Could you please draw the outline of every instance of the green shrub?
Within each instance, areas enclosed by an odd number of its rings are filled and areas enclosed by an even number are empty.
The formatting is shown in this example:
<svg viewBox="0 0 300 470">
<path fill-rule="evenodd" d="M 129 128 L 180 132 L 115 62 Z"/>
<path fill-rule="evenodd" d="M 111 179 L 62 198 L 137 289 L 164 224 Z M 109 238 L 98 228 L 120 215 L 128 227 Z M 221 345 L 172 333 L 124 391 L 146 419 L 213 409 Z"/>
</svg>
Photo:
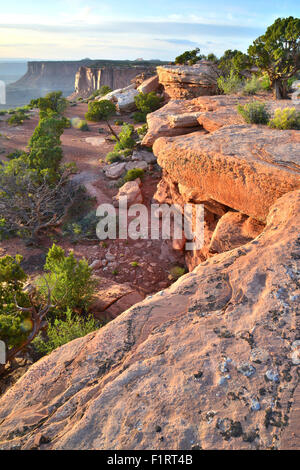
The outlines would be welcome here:
<svg viewBox="0 0 300 470">
<path fill-rule="evenodd" d="M 260 77 L 261 85 L 262 89 L 265 90 L 271 90 L 272 86 L 271 85 L 270 79 L 269 79 L 268 75 L 262 75 L 261 79 Z"/>
<path fill-rule="evenodd" d="M 80 120 L 78 127 L 79 130 L 84 131 L 88 131 L 90 130 L 88 125 L 86 121 L 84 120 Z"/>
<path fill-rule="evenodd" d="M 276 109 L 275 111 L 274 118 L 270 120 L 269 125 L 270 127 L 280 129 L 286 130 L 287 129 L 300 129 L 300 112 L 295 109 L 297 108 L 286 108 L 282 109 Z"/>
<path fill-rule="evenodd" d="M 132 137 L 134 132 L 134 128 L 132 125 L 128 124 L 124 124 L 118 136 L 118 142 L 115 144 L 114 149 L 115 150 L 133 149 L 135 145 L 135 141 L 133 137 Z"/>
<path fill-rule="evenodd" d="M 161 98 L 154 92 L 147 93 L 149 94 L 140 93 L 134 98 L 136 106 L 139 112 L 134 113 L 133 117 L 134 117 L 135 122 L 145 122 L 147 114 L 152 112 L 159 108 L 161 103 Z"/>
<path fill-rule="evenodd" d="M 137 111 L 133 113 L 132 117 L 134 121 L 134 123 L 144 123 L 146 122 L 146 118 L 148 113 L 140 111 Z"/>
<path fill-rule="evenodd" d="M 6 155 L 6 158 L 9 160 L 15 159 L 20 157 L 25 154 L 24 153 L 24 152 L 18 149 L 15 150 Z"/>
<path fill-rule="evenodd" d="M 56 318 L 48 327 L 46 337 L 41 333 L 34 339 L 33 344 L 35 349 L 41 354 L 48 354 L 57 348 L 77 338 L 83 337 L 101 327 L 101 324 L 90 315 L 86 318 L 75 315 L 68 308 L 63 319 Z"/>
<path fill-rule="evenodd" d="M 251 78 L 251 79 L 246 80 L 243 90 L 243 94 L 249 95 L 253 95 L 262 90 L 262 87 L 261 80 L 257 77 L 253 75 Z"/>
<path fill-rule="evenodd" d="M 149 125 L 145 124 L 144 125 L 138 128 L 137 127 L 137 132 L 140 138 L 142 139 L 146 134 L 148 130 L 148 126 Z"/>
<path fill-rule="evenodd" d="M 169 278 L 172 280 L 176 280 L 178 279 L 185 274 L 186 271 L 185 268 L 179 266 L 175 266 L 170 269 L 170 274 Z"/>
<path fill-rule="evenodd" d="M 92 93 L 89 97 L 88 99 L 90 100 L 96 98 L 97 96 L 101 96 L 102 97 L 106 95 L 112 91 L 112 90 L 109 86 L 105 85 L 104 84 L 101 88 L 94 91 Z"/>
<path fill-rule="evenodd" d="M 120 161 L 121 161 L 121 154 L 117 151 L 112 151 L 107 154 L 105 158 L 105 161 L 110 164 L 113 163 Z"/>
<path fill-rule="evenodd" d="M 124 177 L 124 182 L 127 182 L 132 181 L 138 178 L 143 178 L 144 174 L 144 170 L 139 168 L 134 168 L 132 169 L 127 171 L 126 175 Z"/>
<path fill-rule="evenodd" d="M 199 61 L 199 60 L 204 56 L 200 55 L 200 50 L 199 48 L 195 48 L 195 49 L 190 51 L 186 51 L 182 54 L 176 57 L 175 60 L 175 64 L 186 65 L 184 64 L 192 65 Z"/>
<path fill-rule="evenodd" d="M 91 302 L 95 286 L 95 282 L 92 278 L 92 271 L 89 267 L 88 262 L 84 259 L 77 261 L 72 251 L 67 257 L 62 248 L 54 244 L 48 252 L 44 269 L 50 272 L 45 276 L 51 289 L 51 301 L 56 307 L 56 311 L 64 311 L 68 308 L 83 311 L 87 309 Z M 46 295 L 45 287 L 43 282 L 38 281 L 39 289 L 42 294 Z"/>
<path fill-rule="evenodd" d="M 11 126 L 15 126 L 23 124 L 24 120 L 29 119 L 27 115 L 26 116 L 23 112 L 19 112 L 14 114 L 7 120 L 7 123 Z"/>
<path fill-rule="evenodd" d="M 30 105 L 32 107 L 39 108 L 40 112 L 44 112 L 46 115 L 50 110 L 61 115 L 65 110 L 67 108 L 68 102 L 62 95 L 62 91 L 54 91 L 45 95 L 45 97 L 41 97 L 37 99 L 31 100 Z"/>
<path fill-rule="evenodd" d="M 267 110 L 266 111 L 266 106 L 265 104 L 258 101 L 253 101 L 255 102 L 248 103 L 243 106 L 242 105 L 238 105 L 237 109 L 238 113 L 242 116 L 247 123 L 258 124 L 267 124 L 270 118 L 270 116 Z"/>
<path fill-rule="evenodd" d="M 228 94 L 232 94 L 237 93 L 242 90 L 243 86 L 243 81 L 239 78 L 240 77 L 231 70 L 230 75 L 227 77 L 222 76 L 217 79 L 217 82 L 219 90 L 223 93 L 227 95 Z"/>
<path fill-rule="evenodd" d="M 120 126 L 124 124 L 124 121 L 119 119 L 118 119 L 114 121 L 114 124 Z"/>
<path fill-rule="evenodd" d="M 0 110 L 0 116 L 2 116 L 7 114 L 7 110 Z"/>
<path fill-rule="evenodd" d="M 28 315 L 30 314 L 18 310 L 15 303 L 15 299 L 17 300 L 18 304 L 24 307 L 28 306 L 28 296 L 22 291 L 26 280 L 26 275 L 20 265 L 23 256 L 17 255 L 14 257 L 7 255 L 0 258 L 0 340 L 5 342 L 7 348 L 18 346 L 25 340 L 32 328 L 32 324 L 28 323 Z"/>
<path fill-rule="evenodd" d="M 93 101 L 88 103 L 88 111 L 85 115 L 85 119 L 96 122 L 109 119 L 116 111 L 116 107 L 111 101 L 107 100 L 102 100 L 100 101 Z"/>
</svg>

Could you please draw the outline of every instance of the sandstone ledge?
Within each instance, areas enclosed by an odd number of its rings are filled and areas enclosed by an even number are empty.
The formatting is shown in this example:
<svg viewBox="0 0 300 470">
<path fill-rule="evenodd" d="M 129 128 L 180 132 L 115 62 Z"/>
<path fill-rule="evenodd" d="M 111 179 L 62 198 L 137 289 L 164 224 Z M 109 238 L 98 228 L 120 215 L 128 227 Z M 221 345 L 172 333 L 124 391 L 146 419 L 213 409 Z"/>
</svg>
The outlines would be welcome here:
<svg viewBox="0 0 300 470">
<path fill-rule="evenodd" d="M 212 134 L 204 136 L 202 132 L 195 132 L 188 135 L 169 138 L 161 138 L 155 141 L 153 149 L 159 164 L 171 177 L 174 182 L 184 185 L 198 194 L 197 198 L 201 200 L 212 199 L 218 202 L 264 222 L 271 206 L 279 197 L 287 192 L 300 188 L 300 134 L 296 131 L 283 131 L 271 129 L 265 126 L 245 125 L 234 125 L 223 127 Z"/>
<path fill-rule="evenodd" d="M 299 329 L 299 256 L 300 190 L 282 196 L 271 209 L 264 232 L 255 240 L 237 249 L 213 257 L 179 280 L 168 289 L 148 298 L 130 309 L 100 330 L 66 345 L 36 363 L 0 401 L 0 449 L 6 449 L 193 449 L 241 449 L 300 448 L 300 437 L 298 417 L 299 395 L 296 391 L 299 380 L 299 367 L 292 355 Z M 158 425 L 162 432 L 155 431 Z"/>
</svg>

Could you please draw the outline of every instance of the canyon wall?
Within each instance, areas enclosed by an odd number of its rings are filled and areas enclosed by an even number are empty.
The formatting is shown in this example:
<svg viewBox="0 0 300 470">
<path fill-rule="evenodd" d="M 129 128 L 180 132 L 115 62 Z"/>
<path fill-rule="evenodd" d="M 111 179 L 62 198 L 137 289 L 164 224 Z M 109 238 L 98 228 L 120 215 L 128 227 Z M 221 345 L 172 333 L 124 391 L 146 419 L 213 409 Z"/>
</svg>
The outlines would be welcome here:
<svg viewBox="0 0 300 470">
<path fill-rule="evenodd" d="M 28 104 L 31 99 L 42 96 L 51 91 L 60 90 L 67 96 L 74 91 L 74 79 L 76 72 L 81 65 L 86 65 L 91 63 L 94 61 L 86 60 L 81 61 L 38 61 L 28 62 L 27 71 L 25 75 L 15 82 L 8 85 L 7 88 L 7 105 L 11 106 L 24 104 Z"/>
<path fill-rule="evenodd" d="M 75 95 L 84 97 L 88 97 L 93 91 L 99 89 L 102 85 L 107 85 L 113 90 L 127 87 L 136 76 L 141 75 L 147 77 L 155 74 L 155 67 L 149 66 L 130 66 L 126 67 L 124 66 L 120 67 L 106 66 L 98 68 L 94 67 L 87 67 L 83 66 L 76 72 L 75 79 Z"/>
</svg>

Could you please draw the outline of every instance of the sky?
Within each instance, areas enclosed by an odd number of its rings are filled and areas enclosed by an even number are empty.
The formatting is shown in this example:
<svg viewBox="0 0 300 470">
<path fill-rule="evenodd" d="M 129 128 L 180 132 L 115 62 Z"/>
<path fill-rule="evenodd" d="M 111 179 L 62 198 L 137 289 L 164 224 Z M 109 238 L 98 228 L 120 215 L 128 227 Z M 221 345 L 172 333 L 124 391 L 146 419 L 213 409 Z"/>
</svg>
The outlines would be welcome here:
<svg viewBox="0 0 300 470">
<path fill-rule="evenodd" d="M 171 60 L 184 51 L 199 47 L 203 54 L 214 52 L 218 57 L 227 49 L 238 49 L 246 52 L 248 45 L 279 17 L 300 16 L 300 0 L 215 0 L 211 3 L 206 0 L 101 0 L 0 0 L 0 59 L 80 60 L 84 58 L 99 59 L 129 59 L 133 60 L 137 58 Z"/>
</svg>

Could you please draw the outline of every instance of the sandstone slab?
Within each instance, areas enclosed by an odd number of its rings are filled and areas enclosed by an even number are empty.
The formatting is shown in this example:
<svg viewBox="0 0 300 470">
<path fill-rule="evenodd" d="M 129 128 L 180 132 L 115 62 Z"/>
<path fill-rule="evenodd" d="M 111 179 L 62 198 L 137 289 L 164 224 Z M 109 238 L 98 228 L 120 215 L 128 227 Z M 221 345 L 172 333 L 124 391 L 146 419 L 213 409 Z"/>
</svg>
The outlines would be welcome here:
<svg viewBox="0 0 300 470">
<path fill-rule="evenodd" d="M 221 253 L 245 244 L 258 236 L 262 231 L 265 225 L 257 221 L 238 212 L 229 211 L 220 218 L 214 231 L 210 242 L 209 251 L 213 253 Z"/>
<path fill-rule="evenodd" d="M 154 76 L 149 78 L 143 82 L 141 83 L 143 84 L 139 85 L 137 89 L 139 93 L 143 93 L 146 94 L 148 93 L 157 91 L 159 89 L 160 85 L 158 77 L 158 75 L 156 75 Z"/>
<path fill-rule="evenodd" d="M 0 449 L 128 449 L 187 450 L 195 448 L 210 449 L 261 449 L 299 447 L 299 417 L 298 368 L 291 363 L 292 345 L 298 336 L 299 320 L 298 304 L 293 298 L 298 289 L 300 249 L 298 232 L 300 220 L 300 190 L 283 195 L 270 210 L 265 229 L 256 240 L 229 252 L 214 256 L 180 279 L 169 288 L 145 299 L 125 312 L 100 330 L 67 344 L 35 363 L 26 373 L 0 400 Z M 269 381 L 271 370 L 276 381 Z"/>
<path fill-rule="evenodd" d="M 271 206 L 276 200 L 285 193 L 300 187 L 300 136 L 298 131 L 282 131 L 269 128 L 265 126 L 245 125 L 234 125 L 223 127 L 209 136 L 197 131 L 188 135 L 170 138 L 161 138 L 155 141 L 153 150 L 158 159 L 159 164 L 172 178 L 174 183 L 183 185 L 196 191 L 200 199 L 212 199 L 231 208 L 264 222 Z"/>
<path fill-rule="evenodd" d="M 211 62 L 203 60 L 193 66 L 174 65 L 158 66 L 157 70 L 159 81 L 163 86 L 167 96 L 172 99 L 185 99 L 192 98 L 204 95 L 214 95 L 217 91 L 217 67 Z"/>
</svg>

